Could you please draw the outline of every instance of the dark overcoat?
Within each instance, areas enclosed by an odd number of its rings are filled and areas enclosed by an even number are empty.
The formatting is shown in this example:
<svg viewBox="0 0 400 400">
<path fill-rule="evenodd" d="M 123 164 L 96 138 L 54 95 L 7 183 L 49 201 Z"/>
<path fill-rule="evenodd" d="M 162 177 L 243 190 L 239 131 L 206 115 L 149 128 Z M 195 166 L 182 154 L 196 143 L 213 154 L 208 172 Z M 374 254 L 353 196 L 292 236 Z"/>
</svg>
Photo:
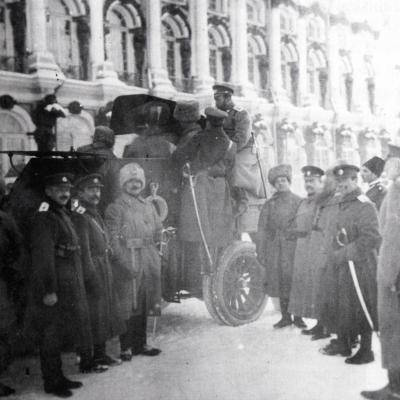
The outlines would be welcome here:
<svg viewBox="0 0 400 400">
<path fill-rule="evenodd" d="M 294 261 L 293 277 L 290 296 L 289 311 L 291 314 L 307 318 L 313 318 L 312 295 L 313 280 L 312 279 L 312 263 L 313 253 L 311 252 L 310 243 L 313 219 L 316 211 L 315 195 L 302 200 L 297 212 L 293 234 L 297 239 Z"/>
<path fill-rule="evenodd" d="M 8 334 L 11 326 L 15 320 L 15 312 L 13 303 L 11 297 L 11 287 L 20 273 L 15 266 L 15 264 L 21 254 L 22 248 L 21 236 L 14 221 L 11 216 L 0 210 L 0 337 Z"/>
<path fill-rule="evenodd" d="M 387 190 L 382 184 L 381 182 L 377 182 L 369 188 L 367 192 L 366 191 L 366 196 L 375 204 L 378 210 L 379 211 L 383 201 L 384 197 L 386 196 Z"/>
<path fill-rule="evenodd" d="M 266 286 L 267 294 L 272 297 L 279 297 L 289 299 L 292 281 L 294 257 L 296 245 L 296 241 L 288 237 L 288 230 L 292 225 L 295 219 L 297 211 L 301 201 L 300 197 L 291 192 L 276 192 L 272 197 L 265 202 L 260 214 L 258 226 L 257 249 L 257 254 L 259 262 L 266 268 Z"/>
<path fill-rule="evenodd" d="M 116 294 L 114 289 L 112 269 L 109 258 L 111 247 L 104 222 L 95 207 L 83 203 L 73 212 L 73 221 L 78 234 L 81 248 L 83 271 L 89 309 L 93 340 L 94 344 L 100 344 L 122 333 L 124 329 L 122 320 L 118 314 L 118 309 L 116 301 Z"/>
<path fill-rule="evenodd" d="M 49 199 L 42 203 L 33 218 L 31 234 L 31 256 L 32 260 L 31 291 L 27 314 L 27 327 L 37 339 L 50 324 L 57 324 L 59 334 L 63 337 L 68 337 L 69 343 L 72 338 L 76 345 L 85 348 L 92 347 L 92 341 L 89 315 L 81 259 L 81 253 L 78 236 L 71 219 L 70 213 L 64 208 Z M 48 306 L 43 303 L 44 296 L 55 292 L 59 301 L 53 306 Z"/>
<path fill-rule="evenodd" d="M 106 209 L 105 222 L 109 232 L 113 255 L 112 260 L 113 270 L 121 318 L 125 320 L 145 312 L 150 316 L 160 315 L 161 311 L 161 260 L 156 244 L 161 239 L 162 223 L 153 203 L 140 197 L 134 197 L 124 193 Z"/>
<path fill-rule="evenodd" d="M 335 332 L 343 334 L 356 335 L 370 330 L 368 323 L 358 298 L 350 272 L 348 262 L 353 260 L 360 287 L 368 309 L 375 326 L 377 327 L 377 288 L 376 279 L 377 255 L 381 240 L 377 211 L 375 206 L 366 196 L 361 194 L 361 190 L 357 189 L 341 198 L 337 218 L 337 231 L 338 235 L 343 230 L 347 231 L 347 239 L 339 235 L 340 242 L 348 243 L 341 247 L 334 241 L 331 246 L 331 260 L 338 271 L 338 318 Z"/>
<path fill-rule="evenodd" d="M 191 139 L 184 144 L 178 144 L 177 152 L 172 156 L 177 160 L 184 160 L 189 161 L 194 179 L 194 187 L 201 224 L 208 244 L 215 247 L 223 247 L 231 240 L 233 225 L 232 208 L 229 188 L 227 178 L 233 166 L 234 154 L 234 144 L 230 142 L 222 128 L 209 127 L 203 131 L 196 133 Z M 178 227 L 178 235 L 181 240 L 192 242 L 202 242 L 193 199 L 188 179 L 186 177 L 183 181 L 180 199 L 180 209 Z"/>
<path fill-rule="evenodd" d="M 382 358 L 382 364 L 384 368 L 389 369 L 396 370 L 400 369 L 400 299 L 399 295 L 400 257 L 400 248 L 399 244 L 400 232 L 400 182 L 395 182 L 389 189 L 387 195 L 384 200 L 380 212 L 380 226 L 383 239 L 379 254 L 379 258 L 377 275 L 378 285 L 378 309 Z"/>
</svg>

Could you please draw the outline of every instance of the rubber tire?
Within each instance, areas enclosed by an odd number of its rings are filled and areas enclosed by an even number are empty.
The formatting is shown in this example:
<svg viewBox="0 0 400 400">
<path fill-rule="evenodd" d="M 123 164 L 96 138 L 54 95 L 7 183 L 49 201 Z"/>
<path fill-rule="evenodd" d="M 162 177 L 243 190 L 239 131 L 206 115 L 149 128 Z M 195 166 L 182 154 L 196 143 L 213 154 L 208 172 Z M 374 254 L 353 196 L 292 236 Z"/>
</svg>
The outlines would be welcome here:
<svg viewBox="0 0 400 400">
<path fill-rule="evenodd" d="M 236 241 L 226 248 L 220 258 L 216 271 L 212 276 L 212 280 L 210 286 L 213 294 L 210 298 L 212 308 L 215 310 L 220 320 L 227 325 L 236 326 L 247 324 L 257 320 L 264 311 L 268 298 L 263 292 L 263 297 L 256 310 L 247 318 L 239 318 L 235 315 L 233 315 L 224 298 L 224 277 L 226 272 L 232 263 L 239 257 L 245 256 L 253 258 L 261 273 L 263 271 L 261 266 L 256 259 L 255 244 L 252 242 Z"/>
<path fill-rule="evenodd" d="M 225 320 L 221 314 L 220 310 L 218 310 L 218 303 L 215 298 L 216 294 L 212 285 L 213 281 L 210 275 L 204 275 L 202 280 L 203 288 L 203 299 L 205 303 L 207 309 L 212 318 L 220 325 L 229 325 L 228 321 Z"/>
</svg>

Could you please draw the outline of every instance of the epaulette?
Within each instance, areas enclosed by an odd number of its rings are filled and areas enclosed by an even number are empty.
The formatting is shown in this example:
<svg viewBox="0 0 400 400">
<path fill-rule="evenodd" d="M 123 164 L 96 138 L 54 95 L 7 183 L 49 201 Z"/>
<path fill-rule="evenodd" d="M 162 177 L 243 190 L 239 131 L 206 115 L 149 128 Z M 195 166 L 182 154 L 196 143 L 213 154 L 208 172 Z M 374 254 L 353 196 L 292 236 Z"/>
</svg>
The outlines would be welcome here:
<svg viewBox="0 0 400 400">
<path fill-rule="evenodd" d="M 366 195 L 362 194 L 357 197 L 357 198 L 360 202 L 365 203 L 365 202 L 369 202 L 370 200 Z"/>
<path fill-rule="evenodd" d="M 80 214 L 84 214 L 86 211 L 86 209 L 82 206 L 78 206 L 75 211 L 76 211 L 76 213 Z"/>
<path fill-rule="evenodd" d="M 40 212 L 46 212 L 48 211 L 50 206 L 49 203 L 45 202 L 42 202 L 40 205 L 39 209 L 37 210 Z"/>
<path fill-rule="evenodd" d="M 244 111 L 244 108 L 239 106 L 234 105 L 236 106 L 233 107 L 233 111 L 234 110 L 238 112 Z"/>
<path fill-rule="evenodd" d="M 379 184 L 378 186 L 378 190 L 381 191 L 383 191 L 385 189 L 383 185 Z"/>
</svg>

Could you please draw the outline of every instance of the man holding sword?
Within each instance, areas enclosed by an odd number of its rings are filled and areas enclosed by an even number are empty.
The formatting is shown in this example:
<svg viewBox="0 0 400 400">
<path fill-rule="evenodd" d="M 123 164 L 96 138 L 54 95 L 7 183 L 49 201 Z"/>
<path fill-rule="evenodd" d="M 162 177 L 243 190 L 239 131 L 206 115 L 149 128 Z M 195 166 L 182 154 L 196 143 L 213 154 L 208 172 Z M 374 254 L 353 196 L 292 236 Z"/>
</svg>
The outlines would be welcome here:
<svg viewBox="0 0 400 400">
<path fill-rule="evenodd" d="M 330 250 L 329 262 L 333 263 L 338 270 L 337 322 L 336 332 L 339 338 L 321 351 L 327 355 L 334 355 L 351 356 L 351 339 L 359 335 L 361 336 L 360 348 L 355 355 L 346 359 L 347 364 L 364 364 L 374 361 L 374 355 L 371 347 L 372 331 L 377 328 L 377 295 L 376 276 L 377 254 L 381 241 L 376 207 L 361 191 L 357 182 L 359 170 L 355 165 L 343 164 L 334 168 L 333 172 L 336 178 L 341 196 L 337 218 L 337 234 Z"/>
</svg>

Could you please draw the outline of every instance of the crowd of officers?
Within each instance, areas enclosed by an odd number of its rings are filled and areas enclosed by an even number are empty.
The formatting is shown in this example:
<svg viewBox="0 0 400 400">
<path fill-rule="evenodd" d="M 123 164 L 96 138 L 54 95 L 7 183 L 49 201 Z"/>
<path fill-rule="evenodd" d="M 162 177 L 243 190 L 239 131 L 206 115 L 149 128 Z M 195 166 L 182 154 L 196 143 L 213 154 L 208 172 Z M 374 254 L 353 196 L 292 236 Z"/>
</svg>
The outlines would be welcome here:
<svg viewBox="0 0 400 400">
<path fill-rule="evenodd" d="M 23 315 L 24 329 L 38 347 L 45 392 L 64 398 L 72 396 L 72 390 L 81 388 L 82 382 L 69 380 L 63 373 L 61 355 L 64 348 L 74 349 L 79 357 L 79 369 L 82 373 L 101 372 L 139 355 L 158 356 L 162 350 L 147 345 L 147 316 L 159 316 L 161 311 L 161 252 L 164 232 L 161 218 L 152 201 L 142 196 L 146 185 L 145 170 L 138 164 L 130 161 L 117 172 L 117 182 L 106 182 L 107 177 L 97 173 L 72 176 L 66 170 L 43 176 L 43 200 L 33 216 L 29 239 L 30 270 L 27 284 L 29 295 Z M 400 152 L 399 148 L 386 163 L 386 177 L 394 182 L 387 191 L 380 178 L 386 162 L 376 156 L 363 165 L 361 175 L 370 188 L 364 195 L 358 185 L 358 166 L 341 163 L 326 171 L 311 165 L 302 168 L 307 196 L 304 200 L 290 191 L 292 173 L 290 165 L 279 165 L 269 170 L 268 179 L 276 192 L 265 202 L 260 215 L 257 239 L 257 256 L 265 271 L 265 290 L 270 297 L 279 297 L 282 319 L 274 325 L 278 329 L 294 324 L 315 340 L 338 335 L 321 350 L 323 354 L 345 356 L 348 364 L 364 364 L 375 360 L 371 346 L 372 330 L 380 328 L 384 364 L 389 372 L 389 385 L 379 391 L 362 393 L 369 399 L 390 400 L 400 397 L 400 323 L 397 243 L 400 215 Z M 212 267 L 205 254 L 214 260 L 233 237 L 235 214 L 240 215 L 247 207 L 248 195 L 258 196 L 260 180 L 251 173 L 254 159 L 250 117 L 246 111 L 234 105 L 231 98 L 233 89 L 217 84 L 214 96 L 217 108 L 206 107 L 206 126 L 199 125 L 200 107 L 196 101 L 178 102 L 173 113 L 183 129 L 178 142 L 172 144 L 165 136 L 150 133 L 158 130 L 149 122 L 147 132 L 125 147 L 125 157 L 170 157 L 182 171 L 180 191 L 180 209 L 177 224 L 182 262 L 197 274 L 194 280 Z M 13 289 L 17 280 L 22 239 L 11 216 L 1 210 L 0 336 L 5 342 L 14 322 Z M 113 132 L 107 127 L 97 127 L 92 144 L 78 150 L 113 158 Z M 118 185 L 118 195 L 101 213 L 100 205 L 104 184 Z M 119 336 L 120 349 L 119 358 L 107 353 L 107 341 Z M 364 303 L 363 307 L 348 267 L 354 264 Z M 0 384 L 0 397 L 15 393 L 12 388 Z M 316 318 L 317 324 L 308 330 L 303 318 Z M 0 357 L 0 372 L 7 364 L 5 357 Z M 359 344 L 359 350 L 352 356 L 353 348 Z"/>
<path fill-rule="evenodd" d="M 313 165 L 303 167 L 304 185 L 307 197 L 302 199 L 290 190 L 292 172 L 290 166 L 283 164 L 272 168 L 268 175 L 269 182 L 277 190 L 264 204 L 259 221 L 257 255 L 266 272 L 266 291 L 268 295 L 279 298 L 282 318 L 273 326 L 278 329 L 293 325 L 301 329 L 302 334 L 311 336 L 311 341 L 337 336 L 319 351 L 326 356 L 343 356 L 347 364 L 359 365 L 375 361 L 372 346 L 372 332 L 380 330 L 383 367 L 388 370 L 389 384 L 380 390 L 361 392 L 366 399 L 391 400 L 400 398 L 400 269 L 398 243 L 400 231 L 400 147 L 391 146 L 387 162 L 378 157 L 373 157 L 361 167 L 342 162 L 325 171 Z M 308 330 L 303 318 L 315 319 L 317 323 Z M 368 189 L 364 194 L 359 185 L 359 172 Z M 380 179 L 383 172 L 386 180 Z"/>
<path fill-rule="evenodd" d="M 7 341 L 15 327 L 16 316 L 12 293 L 17 288 L 18 274 L 26 278 L 23 287 L 28 293 L 23 312 L 23 332 L 38 350 L 45 392 L 63 398 L 71 397 L 74 391 L 82 386 L 81 382 L 68 379 L 63 372 L 61 354 L 66 349 L 75 351 L 79 360 L 80 373 L 101 373 L 136 356 L 158 356 L 162 350 L 147 345 L 147 318 L 160 316 L 161 309 L 161 257 L 164 231 L 162 221 L 154 203 L 143 195 L 146 184 L 145 170 L 136 162 L 129 162 L 117 170 L 102 169 L 102 173 L 93 173 L 74 176 L 66 171 L 52 172 L 42 178 L 43 199 L 32 217 L 28 238 L 21 237 L 11 213 L 0 212 L 1 223 L 0 242 L 1 260 L 0 291 L 0 334 L 4 341 L 0 349 L 13 350 Z M 206 125 L 200 126 L 200 104 L 193 101 L 177 103 L 173 117 L 181 123 L 182 134 L 177 142 L 173 143 L 164 135 L 158 135 L 157 118 L 162 102 L 147 110 L 149 117 L 147 129 L 125 148 L 125 157 L 170 157 L 182 172 L 178 227 L 183 261 L 197 271 L 196 280 L 204 266 L 201 237 L 205 237 L 214 256 L 230 239 L 233 212 L 230 193 L 235 156 L 245 149 L 251 133 L 250 119 L 246 111 L 234 106 L 231 99 L 233 91 L 230 87 L 215 86 L 215 99 L 218 108 L 210 107 L 205 109 Z M 77 150 L 97 154 L 108 160 L 116 158 L 112 150 L 115 139 L 113 131 L 104 125 L 95 129 L 93 143 Z M 116 189 L 118 196 L 108 203 L 104 211 L 100 208 L 105 183 Z M 107 341 L 119 336 L 120 352 L 118 358 L 107 352 Z M 200 229 L 194 208 L 194 200 L 190 193 L 189 176 L 195 180 L 193 188 L 197 201 L 196 208 L 202 222 Z M 14 389 L 0 383 L 0 397 L 15 393 Z M 20 271 L 21 260 L 24 256 L 29 258 L 29 271 Z M 240 194 L 237 209 L 243 206 L 246 197 Z M 23 242 L 28 239 L 28 255 L 23 254 Z M 8 359 L 1 357 L 1 372 L 5 369 Z"/>
</svg>

